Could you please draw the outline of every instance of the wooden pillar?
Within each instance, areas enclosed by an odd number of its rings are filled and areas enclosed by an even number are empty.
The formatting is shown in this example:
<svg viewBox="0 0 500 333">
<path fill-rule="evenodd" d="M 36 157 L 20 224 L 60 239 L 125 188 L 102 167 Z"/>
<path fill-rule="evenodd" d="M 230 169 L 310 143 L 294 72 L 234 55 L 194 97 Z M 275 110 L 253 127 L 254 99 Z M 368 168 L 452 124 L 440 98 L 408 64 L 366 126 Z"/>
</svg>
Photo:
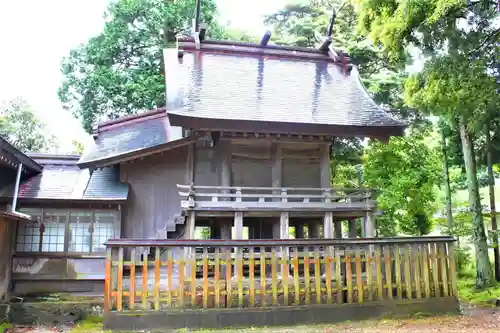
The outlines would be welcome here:
<svg viewBox="0 0 500 333">
<path fill-rule="evenodd" d="M 356 219 L 349 219 L 348 222 L 349 229 L 348 232 L 348 237 L 351 238 L 357 238 L 356 225 Z"/>
<path fill-rule="evenodd" d="M 369 238 L 376 237 L 375 216 L 373 211 L 367 211 L 364 219 L 365 229 L 365 237 Z"/>
<path fill-rule="evenodd" d="M 295 238 L 298 239 L 304 239 L 305 237 L 305 232 L 304 227 L 305 227 L 304 223 L 300 222 L 299 222 L 295 224 Z"/>
<path fill-rule="evenodd" d="M 184 239 L 193 240 L 195 239 L 195 212 L 191 211 L 188 216 L 186 220 Z M 190 263 L 193 258 L 193 256 L 196 256 L 196 252 L 195 252 L 194 248 L 188 247 L 184 247 L 184 256 L 187 263 Z M 190 264 L 189 264 L 185 266 L 185 276 L 190 276 L 191 274 L 191 270 L 192 268 Z"/>
<path fill-rule="evenodd" d="M 338 221 L 334 222 L 334 238 L 342 239 L 341 238 L 343 237 L 342 228 L 342 221 Z"/>
<path fill-rule="evenodd" d="M 241 212 L 235 212 L 234 221 L 235 235 L 235 239 L 239 240 L 243 239 L 243 213 Z M 236 247 L 234 249 L 234 255 L 235 259 L 234 268 L 233 273 L 234 271 L 234 276 L 238 278 L 242 278 L 242 272 L 240 272 L 240 265 L 242 265 L 242 259 L 243 261 L 242 252 L 242 248 Z"/>
<path fill-rule="evenodd" d="M 232 163 L 231 159 L 232 155 L 231 148 L 232 148 L 231 141 L 227 140 L 220 140 L 217 147 L 217 154 L 220 160 L 219 171 L 219 180 L 220 186 L 227 187 L 231 186 L 231 175 L 232 171 L 231 169 Z M 227 190 L 222 192 L 228 192 Z"/>
<path fill-rule="evenodd" d="M 333 221 L 333 213 L 331 212 L 326 212 L 323 219 L 323 237 L 326 238 L 334 238 Z"/>
<path fill-rule="evenodd" d="M 320 221 L 313 220 L 308 223 L 309 237 L 309 238 L 314 239 L 320 238 L 321 234 L 321 229 L 322 225 L 321 225 Z"/>
<path fill-rule="evenodd" d="M 326 144 L 321 147 L 320 166 L 320 183 L 322 188 L 331 188 L 331 181 L 330 158 L 331 151 L 330 147 L 330 144 Z"/>
<path fill-rule="evenodd" d="M 283 162 L 281 145 L 277 143 L 272 143 L 271 147 L 272 169 L 272 187 L 278 188 L 283 186 Z M 276 193 L 276 194 L 280 194 L 280 191 Z"/>
</svg>

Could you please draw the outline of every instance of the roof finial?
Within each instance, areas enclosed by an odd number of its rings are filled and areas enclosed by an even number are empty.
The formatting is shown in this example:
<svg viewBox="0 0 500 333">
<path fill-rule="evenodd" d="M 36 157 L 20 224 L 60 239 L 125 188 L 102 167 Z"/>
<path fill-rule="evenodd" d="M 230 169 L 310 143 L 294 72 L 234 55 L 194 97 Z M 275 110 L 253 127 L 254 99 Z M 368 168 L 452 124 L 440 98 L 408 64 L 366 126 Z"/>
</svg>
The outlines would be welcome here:
<svg viewBox="0 0 500 333">
<path fill-rule="evenodd" d="M 335 8 L 334 10 L 333 8 L 332 14 L 330 18 L 329 24 L 327 28 L 327 37 L 331 37 L 331 36 L 333 32 L 333 26 L 335 22 L 336 14 Z"/>
<path fill-rule="evenodd" d="M 201 7 L 201 0 L 196 0 L 195 20 L 194 29 L 194 33 L 199 32 L 200 17 Z"/>
</svg>

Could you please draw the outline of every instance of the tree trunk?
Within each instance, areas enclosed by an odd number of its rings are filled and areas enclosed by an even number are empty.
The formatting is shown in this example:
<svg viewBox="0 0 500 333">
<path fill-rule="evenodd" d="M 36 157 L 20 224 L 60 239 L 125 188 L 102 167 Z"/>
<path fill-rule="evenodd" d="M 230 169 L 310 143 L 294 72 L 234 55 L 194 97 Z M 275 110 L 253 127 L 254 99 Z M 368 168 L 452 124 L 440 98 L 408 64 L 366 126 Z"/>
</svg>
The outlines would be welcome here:
<svg viewBox="0 0 500 333">
<path fill-rule="evenodd" d="M 494 254 L 494 269 L 496 281 L 500 281 L 500 250 L 498 246 L 497 223 L 496 211 L 495 202 L 495 180 L 493 172 L 493 165 L 492 148 L 490 132 L 490 125 L 488 122 L 485 127 L 486 140 L 487 152 L 487 161 L 488 181 L 489 187 L 490 209 L 492 230 L 493 232 L 492 238 L 492 242 Z"/>
<path fill-rule="evenodd" d="M 449 231 L 451 232 L 453 225 L 453 221 L 452 202 L 450 182 L 449 173 L 449 169 L 447 151 L 446 137 L 444 132 L 445 131 L 441 130 L 442 138 L 442 146 L 443 162 L 444 168 L 445 184 L 446 206 L 447 223 Z"/>
<path fill-rule="evenodd" d="M 472 214 L 472 237 L 475 248 L 476 268 L 476 288 L 481 289 L 491 285 L 493 281 L 493 274 L 488 254 L 488 249 L 483 220 L 476 169 L 476 164 L 472 139 L 471 135 L 466 126 L 465 120 L 461 117 L 460 122 L 460 134 L 468 183 L 469 200 L 470 210 Z"/>
</svg>

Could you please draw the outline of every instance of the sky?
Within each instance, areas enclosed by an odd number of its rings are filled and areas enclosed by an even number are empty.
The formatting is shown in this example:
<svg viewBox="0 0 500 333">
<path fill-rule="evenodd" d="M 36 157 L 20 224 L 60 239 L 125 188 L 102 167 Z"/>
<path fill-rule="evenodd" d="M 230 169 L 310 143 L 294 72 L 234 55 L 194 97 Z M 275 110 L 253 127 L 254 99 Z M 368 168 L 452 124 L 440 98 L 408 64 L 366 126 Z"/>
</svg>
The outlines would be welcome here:
<svg viewBox="0 0 500 333">
<path fill-rule="evenodd" d="M 48 130 L 58 137 L 61 152 L 73 149 L 71 142 L 74 138 L 83 143 L 92 140 L 83 130 L 78 120 L 73 117 L 70 111 L 64 110 L 57 96 L 57 90 L 61 82 L 60 63 L 62 58 L 69 54 L 70 50 L 87 41 L 88 38 L 100 33 L 104 23 L 103 16 L 108 0 L 0 0 L 0 103 L 16 97 L 21 97 L 28 101 L 40 118 L 47 124 Z M 230 21 L 233 27 L 248 30 L 260 35 L 267 28 L 262 25 L 262 16 L 274 12 L 282 7 L 288 1 L 284 0 L 217 0 L 222 22 Z"/>
</svg>

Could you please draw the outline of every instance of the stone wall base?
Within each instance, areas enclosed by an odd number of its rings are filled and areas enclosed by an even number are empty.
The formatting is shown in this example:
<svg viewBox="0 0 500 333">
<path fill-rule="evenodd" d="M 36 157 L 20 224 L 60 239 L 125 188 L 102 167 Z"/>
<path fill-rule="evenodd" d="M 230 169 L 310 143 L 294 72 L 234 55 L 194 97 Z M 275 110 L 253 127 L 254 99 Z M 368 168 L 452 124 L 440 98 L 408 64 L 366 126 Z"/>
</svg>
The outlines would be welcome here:
<svg viewBox="0 0 500 333">
<path fill-rule="evenodd" d="M 127 312 L 123 313 L 111 312 L 104 315 L 104 329 L 116 331 L 159 330 L 163 332 L 182 328 L 195 329 L 217 329 L 229 327 L 233 328 L 258 326 L 283 326 L 340 322 L 350 320 L 363 320 L 380 317 L 406 316 L 416 313 L 426 313 L 431 314 L 459 312 L 459 301 L 454 297 L 446 297 L 417 300 L 400 300 L 366 303 L 362 304 L 320 305 L 274 308 L 251 309 L 247 308 L 239 309 L 182 310 L 135 313 Z"/>
</svg>

